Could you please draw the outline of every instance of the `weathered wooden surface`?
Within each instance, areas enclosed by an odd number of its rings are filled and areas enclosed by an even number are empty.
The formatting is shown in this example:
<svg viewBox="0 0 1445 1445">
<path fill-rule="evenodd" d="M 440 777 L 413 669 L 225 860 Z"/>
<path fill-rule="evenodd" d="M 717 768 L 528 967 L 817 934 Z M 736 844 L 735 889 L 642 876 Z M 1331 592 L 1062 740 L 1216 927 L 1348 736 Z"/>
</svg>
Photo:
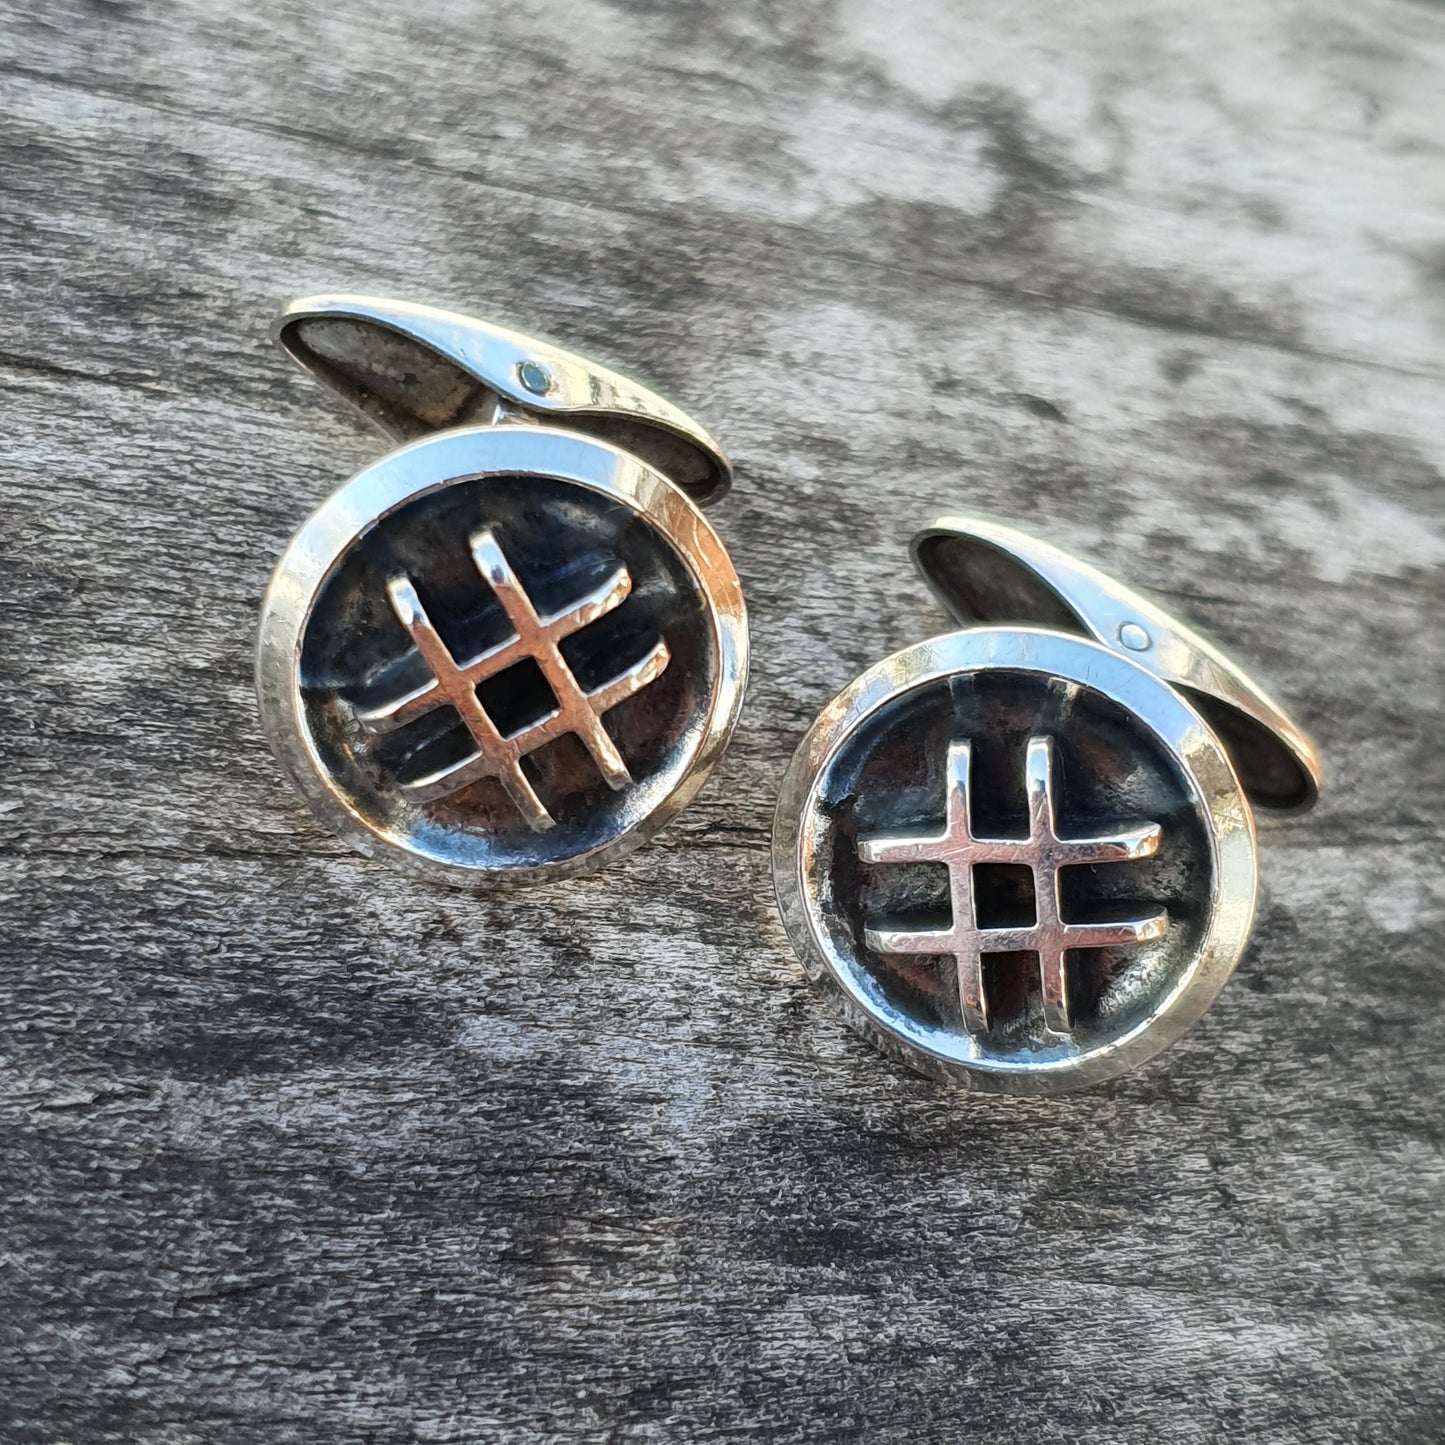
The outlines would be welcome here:
<svg viewBox="0 0 1445 1445">
<path fill-rule="evenodd" d="M 7 1441 L 514 1440 L 1437 1441 L 1445 1436 L 1445 1160 L 1442 1156 L 1445 614 L 1445 10 L 1391 0 L 760 3 L 347 4 L 0 3 L 3 488 L 3 1198 L 0 1234 L 0 1432 Z M 288 293 L 334 287 L 414 295 L 562 336 L 671 390 L 731 447 L 740 483 L 715 516 L 749 589 L 755 676 L 739 737 L 703 799 L 657 844 L 600 879 L 481 899 L 411 884 L 344 851 L 293 800 L 259 737 L 249 676 L 256 603 L 273 559 L 304 512 L 379 446 L 267 343 L 269 312 Z M 1157 593 L 1245 658 L 1318 734 L 1331 772 L 1316 815 L 1264 828 L 1262 922 L 1240 973 L 1197 1033 L 1137 1077 L 1047 1104 L 962 1099 L 887 1066 L 812 998 L 774 918 L 765 859 L 772 797 L 784 760 L 819 704 L 868 663 L 939 623 L 902 550 L 917 522 L 959 504 L 1019 519 Z"/>
</svg>

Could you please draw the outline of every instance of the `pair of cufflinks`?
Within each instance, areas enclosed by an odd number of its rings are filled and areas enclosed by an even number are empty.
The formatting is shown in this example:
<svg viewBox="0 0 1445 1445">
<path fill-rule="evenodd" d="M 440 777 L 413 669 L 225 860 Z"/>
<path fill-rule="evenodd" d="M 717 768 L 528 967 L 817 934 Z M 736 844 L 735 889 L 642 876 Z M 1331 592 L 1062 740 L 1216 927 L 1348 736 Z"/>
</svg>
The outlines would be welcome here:
<svg viewBox="0 0 1445 1445">
<path fill-rule="evenodd" d="M 732 470 L 715 440 L 686 414 L 642 385 L 546 342 L 434 308 L 345 294 L 298 300 L 284 310 L 276 336 L 292 356 L 403 444 L 344 484 L 305 522 L 280 559 L 263 602 L 256 664 L 262 720 L 276 754 L 316 814 L 362 852 L 434 880 L 470 884 L 560 878 L 607 865 L 652 837 L 696 795 L 729 742 L 742 702 L 749 650 L 745 606 L 732 560 L 701 509 L 727 492 Z M 1212 645 L 1144 598 L 1059 550 L 995 521 L 951 515 L 914 538 L 913 561 L 957 626 L 874 665 L 821 711 L 785 772 L 774 827 L 773 869 L 781 916 L 806 969 L 854 1026 L 918 1070 L 993 1091 L 1051 1094 L 1111 1078 L 1165 1049 L 1207 1009 L 1234 970 L 1251 932 L 1257 889 L 1254 808 L 1301 812 L 1314 802 L 1320 777 L 1316 751 L 1275 702 Z"/>
</svg>

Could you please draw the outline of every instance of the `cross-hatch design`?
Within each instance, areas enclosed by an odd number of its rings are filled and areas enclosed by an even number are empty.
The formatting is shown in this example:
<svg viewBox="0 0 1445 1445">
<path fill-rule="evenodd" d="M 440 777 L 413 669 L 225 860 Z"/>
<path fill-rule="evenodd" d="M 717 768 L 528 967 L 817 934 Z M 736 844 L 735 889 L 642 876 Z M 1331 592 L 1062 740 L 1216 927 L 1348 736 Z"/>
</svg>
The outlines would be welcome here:
<svg viewBox="0 0 1445 1445">
<path fill-rule="evenodd" d="M 615 609 L 631 594 L 632 580 L 627 567 L 619 566 L 601 585 L 569 607 L 546 616 L 539 614 L 504 554 L 490 527 L 472 535 L 469 545 L 476 568 L 495 593 L 512 625 L 514 635 L 465 662 L 458 661 L 441 639 L 410 578 L 400 573 L 386 583 L 391 605 L 433 675 L 431 681 L 392 702 L 357 712 L 358 723 L 369 733 L 388 733 L 439 707 L 451 704 L 472 736 L 476 751 L 447 767 L 401 785 L 407 795 L 420 803 L 446 796 L 482 778 L 496 778 L 534 831 L 552 828 L 554 820 L 520 766 L 522 757 L 563 734 L 574 733 L 588 750 L 611 789 L 620 790 L 633 779 L 600 716 L 659 677 L 670 662 L 669 649 L 661 639 L 643 658 L 591 692 L 582 688 L 559 649 L 561 641 Z M 478 697 L 477 685 L 528 659 L 538 665 L 556 701 L 555 709 L 510 736 L 502 736 Z"/>
<path fill-rule="evenodd" d="M 859 856 L 865 864 L 944 863 L 949 871 L 952 922 L 942 930 L 865 929 L 866 945 L 880 954 L 950 955 L 956 960 L 962 1017 L 970 1034 L 989 1029 L 989 1005 L 983 988 L 982 955 L 1022 950 L 1037 953 L 1041 972 L 1045 1027 L 1054 1034 L 1068 1034 L 1072 1028 L 1066 961 L 1069 950 L 1137 944 L 1163 937 L 1168 925 L 1167 911 L 1128 921 L 1091 924 L 1065 923 L 1061 915 L 1061 872 L 1064 867 L 1127 861 L 1152 856 L 1158 849 L 1162 830 L 1152 822 L 1111 836 L 1069 840 L 1058 837 L 1054 788 L 1053 740 L 1036 736 L 1028 743 L 1026 769 L 1029 836 L 1023 839 L 979 839 L 972 833 L 970 791 L 970 745 L 954 742 L 947 752 L 946 817 L 940 833 L 917 836 L 875 836 L 859 840 Z M 974 867 L 981 864 L 1009 864 L 1029 867 L 1033 880 L 1035 923 L 1023 927 L 978 927 Z"/>
</svg>

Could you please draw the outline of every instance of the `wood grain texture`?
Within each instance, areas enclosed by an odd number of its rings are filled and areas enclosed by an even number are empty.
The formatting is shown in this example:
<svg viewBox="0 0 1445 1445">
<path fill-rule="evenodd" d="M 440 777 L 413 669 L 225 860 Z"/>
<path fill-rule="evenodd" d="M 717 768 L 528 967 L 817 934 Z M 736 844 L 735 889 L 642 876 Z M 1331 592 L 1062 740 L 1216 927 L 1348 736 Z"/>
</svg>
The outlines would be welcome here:
<svg viewBox="0 0 1445 1445">
<path fill-rule="evenodd" d="M 1445 1437 L 1445 937 L 1445 586 L 1445 9 L 1401 0 L 1024 0 L 1005 6 L 914 0 L 358 4 L 0 0 L 0 382 L 3 392 L 1 1026 L 0 1436 L 9 1441 L 1437 1441 Z M 657 843 L 600 879 L 478 898 L 413 884 L 344 850 L 293 799 L 259 736 L 249 673 L 258 599 L 274 557 L 305 513 L 378 447 L 266 341 L 270 312 L 288 294 L 338 288 L 411 295 L 558 336 L 672 392 L 730 447 L 740 482 L 716 512 L 753 612 L 754 678 L 737 741 L 701 800 Z M 1239 974 L 1198 1031 L 1142 1074 L 1051 1103 L 964 1099 L 888 1066 L 812 997 L 773 914 L 765 845 L 782 765 L 815 710 L 856 672 L 940 624 L 903 551 L 917 523 L 960 505 L 1016 519 L 1155 593 L 1250 664 L 1317 735 L 1330 771 L 1318 812 L 1262 831 L 1263 915 Z"/>
</svg>

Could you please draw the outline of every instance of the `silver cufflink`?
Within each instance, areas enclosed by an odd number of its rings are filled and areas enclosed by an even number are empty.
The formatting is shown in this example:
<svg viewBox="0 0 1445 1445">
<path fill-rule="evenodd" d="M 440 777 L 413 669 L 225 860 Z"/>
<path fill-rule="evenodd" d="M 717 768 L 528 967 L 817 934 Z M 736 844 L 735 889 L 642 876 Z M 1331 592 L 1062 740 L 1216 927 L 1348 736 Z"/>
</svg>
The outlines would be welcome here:
<svg viewBox="0 0 1445 1445">
<path fill-rule="evenodd" d="M 784 924 L 808 971 L 857 1029 L 918 1070 L 987 1090 L 1040 1094 L 1085 1087 L 1135 1067 L 1177 1040 L 1212 1003 L 1238 963 L 1252 928 L 1257 888 L 1254 807 L 1299 812 L 1314 804 L 1321 772 L 1314 746 L 1258 686 L 1208 642 L 1142 597 L 1056 548 L 989 520 L 945 516 L 913 539 L 914 563 L 961 629 L 907 648 L 866 671 L 821 712 L 792 759 L 781 789 L 773 840 L 774 877 Z"/>
<path fill-rule="evenodd" d="M 366 468 L 325 501 L 284 550 L 263 600 L 256 676 L 263 724 L 276 754 L 316 814 L 363 853 L 453 883 L 560 876 L 600 867 L 649 839 L 695 795 L 726 746 L 740 708 L 749 648 L 741 587 L 728 553 L 699 509 L 728 490 L 731 469 L 717 442 L 691 418 L 644 386 L 547 343 L 443 310 L 359 296 L 329 295 L 294 301 L 278 320 L 277 340 L 296 360 L 404 445 Z"/>
</svg>

